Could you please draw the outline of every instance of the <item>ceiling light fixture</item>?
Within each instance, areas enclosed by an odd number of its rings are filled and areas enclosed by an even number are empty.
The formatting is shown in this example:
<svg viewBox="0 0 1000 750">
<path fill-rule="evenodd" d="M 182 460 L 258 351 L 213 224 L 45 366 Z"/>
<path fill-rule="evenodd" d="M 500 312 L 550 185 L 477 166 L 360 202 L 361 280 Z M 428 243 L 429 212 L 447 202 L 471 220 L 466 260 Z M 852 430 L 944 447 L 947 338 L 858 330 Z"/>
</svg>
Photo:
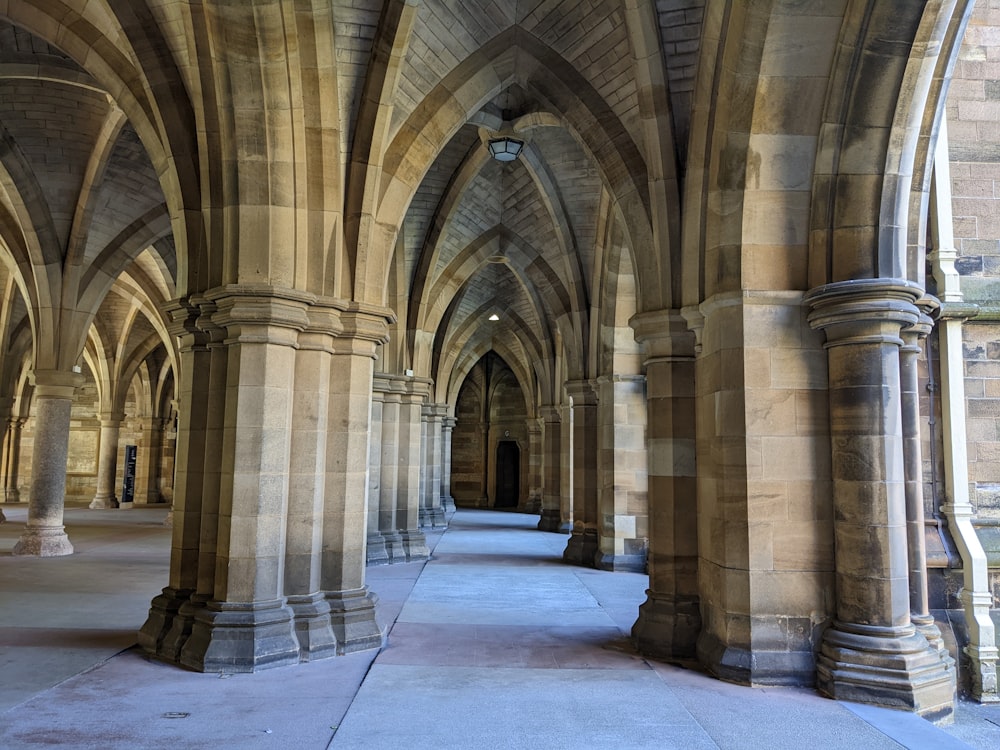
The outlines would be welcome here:
<svg viewBox="0 0 1000 750">
<path fill-rule="evenodd" d="M 489 140 L 487 146 L 492 157 L 496 160 L 502 162 L 511 162 L 518 158 L 524 146 L 524 141 L 508 136 L 500 136 Z"/>
<path fill-rule="evenodd" d="M 499 318 L 498 314 L 494 313 L 489 316 L 488 320 L 494 322 L 499 321 L 500 318 Z"/>
</svg>

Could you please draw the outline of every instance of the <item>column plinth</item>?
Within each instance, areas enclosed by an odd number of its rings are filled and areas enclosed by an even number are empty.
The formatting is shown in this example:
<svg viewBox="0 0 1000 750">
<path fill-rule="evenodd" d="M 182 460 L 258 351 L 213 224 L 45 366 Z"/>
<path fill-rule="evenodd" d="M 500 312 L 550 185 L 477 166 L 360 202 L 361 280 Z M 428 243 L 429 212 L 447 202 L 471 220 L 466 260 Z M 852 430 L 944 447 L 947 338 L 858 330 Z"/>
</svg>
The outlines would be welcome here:
<svg viewBox="0 0 1000 750">
<path fill-rule="evenodd" d="M 217 601 L 210 601 L 195 613 L 191 633 L 180 652 L 180 664 L 202 672 L 252 672 L 265 668 L 295 664 L 300 661 L 298 640 L 295 633 L 293 612 L 283 600 L 234 603 Z"/>
</svg>

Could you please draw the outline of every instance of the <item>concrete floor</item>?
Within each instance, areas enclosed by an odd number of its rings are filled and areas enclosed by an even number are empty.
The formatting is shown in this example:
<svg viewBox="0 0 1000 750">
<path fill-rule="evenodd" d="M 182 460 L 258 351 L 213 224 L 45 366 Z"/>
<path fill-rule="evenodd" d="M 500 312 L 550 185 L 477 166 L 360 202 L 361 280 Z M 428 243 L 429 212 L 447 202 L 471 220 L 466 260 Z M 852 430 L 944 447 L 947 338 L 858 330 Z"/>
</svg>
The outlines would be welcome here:
<svg viewBox="0 0 1000 750">
<path fill-rule="evenodd" d="M 697 672 L 641 659 L 626 639 L 647 583 L 644 575 L 604 573 L 561 564 L 565 537 L 534 531 L 535 517 L 484 511 L 458 511 L 446 533 L 430 535 L 431 562 L 369 569 L 369 584 L 380 596 L 379 621 L 392 632 L 386 649 L 254 674 L 202 675 L 149 660 L 133 645 L 152 595 L 166 583 L 170 531 L 162 526 L 165 508 L 137 508 L 130 511 L 67 509 L 66 525 L 77 552 L 69 558 L 32 559 L 9 556 L 27 515 L 25 505 L 4 505 L 8 520 L 0 529 L 0 747 L 12 750 L 50 746 L 73 748 L 410 748 L 755 748 L 1000 748 L 1000 708 L 961 703 L 955 725 L 940 729 L 910 714 L 826 700 L 810 690 L 740 687 L 714 680 Z"/>
</svg>

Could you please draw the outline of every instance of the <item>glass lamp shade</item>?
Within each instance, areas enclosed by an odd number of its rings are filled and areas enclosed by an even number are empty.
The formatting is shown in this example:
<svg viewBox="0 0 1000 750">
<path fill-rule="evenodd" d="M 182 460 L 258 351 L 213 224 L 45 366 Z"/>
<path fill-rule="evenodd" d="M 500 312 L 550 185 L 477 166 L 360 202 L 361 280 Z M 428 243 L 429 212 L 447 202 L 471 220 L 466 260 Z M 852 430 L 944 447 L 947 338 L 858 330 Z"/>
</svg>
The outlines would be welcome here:
<svg viewBox="0 0 1000 750">
<path fill-rule="evenodd" d="M 497 160 L 503 162 L 509 162 L 517 159 L 523 148 L 524 142 L 515 138 L 504 136 L 489 140 L 487 145 L 492 157 Z"/>
</svg>

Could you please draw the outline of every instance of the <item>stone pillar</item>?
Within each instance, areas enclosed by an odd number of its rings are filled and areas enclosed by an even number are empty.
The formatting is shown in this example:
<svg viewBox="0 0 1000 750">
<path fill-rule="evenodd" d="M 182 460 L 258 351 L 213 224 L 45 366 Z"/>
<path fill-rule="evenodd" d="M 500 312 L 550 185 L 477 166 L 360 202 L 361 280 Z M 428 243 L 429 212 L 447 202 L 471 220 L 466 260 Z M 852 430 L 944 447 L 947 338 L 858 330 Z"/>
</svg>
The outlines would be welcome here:
<svg viewBox="0 0 1000 750">
<path fill-rule="evenodd" d="M 485 421 L 479 424 L 481 438 L 482 456 L 481 460 L 482 470 L 480 478 L 480 488 L 479 497 L 476 507 L 485 508 L 490 507 L 490 500 L 489 493 L 490 481 L 491 453 L 490 449 L 491 441 L 491 432 L 489 423 Z"/>
<path fill-rule="evenodd" d="M 424 525 L 441 529 L 447 525 L 444 508 L 442 504 L 442 459 L 443 447 L 442 422 L 448 409 L 444 404 L 424 404 L 422 417 L 425 428 L 424 452 L 425 502 L 421 504 L 424 511 Z"/>
<path fill-rule="evenodd" d="M 169 330 L 178 339 L 179 371 L 177 379 L 179 412 L 175 449 L 175 481 L 172 508 L 172 539 L 168 585 L 152 600 L 148 616 L 138 635 L 139 644 L 146 652 L 168 661 L 178 663 L 182 647 L 190 635 L 195 612 L 202 608 L 212 593 L 218 509 L 218 464 L 221 460 L 222 424 L 225 407 L 226 352 L 221 343 L 224 332 L 210 322 L 209 308 L 202 314 L 201 305 L 209 306 L 196 297 L 168 302 L 165 312 L 170 317 Z"/>
<path fill-rule="evenodd" d="M 915 302 L 923 293 L 908 282 L 886 278 L 835 283 L 813 289 L 804 299 L 810 306 L 809 324 L 825 333 L 828 358 L 836 566 L 836 619 L 823 635 L 817 666 L 817 688 L 836 699 L 906 708 L 938 721 L 954 711 L 955 670 L 911 623 L 907 555 L 906 507 L 900 384 L 900 331 L 919 320 Z"/>
<path fill-rule="evenodd" d="M 942 659 L 950 659 L 939 629 L 929 611 L 926 559 L 925 516 L 923 485 L 923 465 L 921 443 L 918 359 L 921 351 L 920 342 L 932 330 L 933 322 L 923 311 L 917 323 L 902 330 L 901 335 L 903 342 L 900 352 L 901 401 L 907 532 L 911 622 L 942 655 Z"/>
<path fill-rule="evenodd" d="M 336 654 L 337 644 L 330 617 L 330 606 L 322 589 L 320 566 L 322 552 L 329 409 L 330 370 L 334 336 L 340 325 L 331 308 L 313 308 L 309 314 L 309 328 L 299 334 L 295 357 L 291 420 L 292 425 L 288 484 L 288 510 L 286 523 L 283 590 L 294 618 L 294 627 L 302 660 L 307 661 Z"/>
<path fill-rule="evenodd" d="M 4 501 L 10 503 L 20 502 L 21 498 L 19 488 L 20 449 L 22 429 L 25 422 L 25 418 L 11 417 L 7 422 L 7 431 L 4 437 L 4 476 L 3 481 Z"/>
<path fill-rule="evenodd" d="M 381 468 L 383 413 L 383 393 L 374 387 L 375 379 L 373 382 L 368 467 L 369 471 L 368 488 L 368 512 L 366 524 L 366 565 L 384 565 L 390 562 L 385 539 L 380 532 L 381 486 Z"/>
<path fill-rule="evenodd" d="M 11 409 L 13 399 L 6 397 L 0 399 L 0 486 L 5 486 L 8 471 L 9 445 L 7 440 Z M 7 519 L 4 514 L 2 509 L 0 509 L 0 524 L 5 523 Z"/>
<path fill-rule="evenodd" d="M 529 418 L 526 425 L 528 436 L 528 495 L 521 509 L 524 513 L 540 514 L 542 507 L 543 485 L 542 473 L 543 469 L 543 445 L 544 423 L 541 418 Z"/>
<path fill-rule="evenodd" d="M 573 529 L 563 556 L 564 560 L 573 564 L 594 567 L 598 548 L 597 431 L 597 395 L 592 381 L 581 380 L 566 382 L 566 389 L 571 401 L 573 438 L 572 461 L 573 485 Z"/>
<path fill-rule="evenodd" d="M 599 548 L 595 562 L 597 568 L 606 570 L 646 572 L 648 537 L 646 420 L 645 385 L 642 375 L 615 375 L 598 379 L 598 512 Z"/>
<path fill-rule="evenodd" d="M 379 530 L 384 542 L 389 562 L 397 563 L 406 561 L 406 553 L 397 518 L 398 506 L 397 483 L 398 479 L 400 408 L 403 390 L 401 382 L 394 378 L 386 377 L 376 379 L 376 386 L 383 389 L 382 398 L 381 453 L 380 460 Z"/>
<path fill-rule="evenodd" d="M 457 421 L 454 417 L 444 416 L 442 420 L 442 488 L 441 503 L 445 514 L 454 513 L 456 509 L 454 499 L 451 493 L 452 441 L 453 431 Z"/>
<path fill-rule="evenodd" d="M 165 420 L 157 417 L 144 417 L 141 423 L 141 435 L 137 449 L 134 501 L 135 504 L 155 504 L 161 502 L 159 486 L 162 448 L 162 442 Z"/>
<path fill-rule="evenodd" d="M 550 405 L 539 408 L 543 424 L 543 475 L 540 517 L 537 528 L 543 531 L 562 533 L 561 494 L 560 488 L 562 467 L 562 432 L 559 408 Z"/>
<path fill-rule="evenodd" d="M 427 382 L 406 377 L 403 381 L 404 389 L 400 402 L 398 444 L 399 455 L 397 479 L 397 523 L 408 562 L 428 559 L 429 553 L 425 536 L 420 529 L 420 495 L 421 417 L 422 405 L 427 392 Z"/>
<path fill-rule="evenodd" d="M 119 448 L 119 436 L 121 421 L 124 415 L 116 413 L 103 415 L 100 420 L 100 442 L 98 458 L 96 495 L 88 506 L 93 509 L 119 508 L 119 501 L 115 494 L 115 486 L 117 474 L 117 460 Z"/>
<path fill-rule="evenodd" d="M 352 310 L 340 314 L 345 332 L 336 338 L 330 372 L 329 428 L 326 471 L 326 487 L 321 572 L 323 589 L 331 609 L 331 620 L 338 644 L 338 653 L 347 653 L 380 646 L 384 641 L 375 617 L 376 598 L 365 584 L 368 459 L 373 369 L 376 346 L 387 341 L 386 315 Z"/>
<path fill-rule="evenodd" d="M 696 457 L 695 436 L 695 337 L 678 311 L 665 310 L 636 315 L 630 322 L 645 353 L 648 465 L 649 550 L 648 555 L 649 589 L 632 630 L 632 637 L 641 652 L 662 659 L 693 659 L 701 626 L 699 603 Z"/>
<path fill-rule="evenodd" d="M 199 559 L 214 556 L 212 596 L 195 613 L 190 635 L 181 649 L 180 664 L 202 672 L 251 672 L 263 667 L 298 663 L 299 645 L 294 628 L 294 616 L 282 593 L 291 439 L 291 419 L 297 336 L 309 324 L 304 302 L 279 296 L 264 288 L 256 295 L 244 294 L 245 287 L 222 287 L 205 295 L 217 306 L 211 321 L 226 331 L 226 390 L 219 483 L 216 544 L 213 549 L 203 547 Z M 199 594 L 203 591 L 202 571 L 199 571 Z M 203 528 L 203 539 L 210 529 Z M 207 515 L 203 506 L 203 525 Z"/>
<path fill-rule="evenodd" d="M 558 532 L 569 534 L 573 531 L 574 515 L 577 510 L 574 504 L 574 445 L 573 412 L 569 404 L 559 405 L 560 431 L 559 453 L 560 457 L 559 467 L 560 477 L 559 485 L 560 491 L 560 522 Z"/>
<path fill-rule="evenodd" d="M 51 370 L 37 370 L 33 373 L 35 410 L 35 433 L 30 496 L 26 528 L 13 550 L 13 554 L 45 557 L 67 555 L 74 551 L 64 529 L 63 518 L 70 421 L 73 394 L 83 379 L 78 373 Z"/>
</svg>

